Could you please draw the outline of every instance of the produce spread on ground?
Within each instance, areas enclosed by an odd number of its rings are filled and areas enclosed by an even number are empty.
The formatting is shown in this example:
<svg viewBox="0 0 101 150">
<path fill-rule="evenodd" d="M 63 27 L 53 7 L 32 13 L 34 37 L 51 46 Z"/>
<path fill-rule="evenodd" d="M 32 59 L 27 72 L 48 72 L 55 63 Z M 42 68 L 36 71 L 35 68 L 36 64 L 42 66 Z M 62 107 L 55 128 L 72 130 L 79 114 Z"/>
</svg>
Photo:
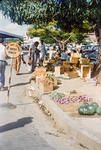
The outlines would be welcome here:
<svg viewBox="0 0 101 150">
<path fill-rule="evenodd" d="M 66 93 L 56 92 L 52 92 L 50 95 L 51 100 L 53 100 L 64 112 L 68 112 L 70 114 L 75 113 L 75 115 L 84 115 L 82 116 L 87 115 L 93 115 L 98 114 L 96 115 L 101 115 L 101 108 L 97 102 L 93 102 L 95 101 L 90 97 L 87 95 L 81 94 L 77 92 L 75 90 L 73 91 L 68 92 L 70 93 L 66 92 L 68 93 L 64 92 Z"/>
<path fill-rule="evenodd" d="M 69 92 L 60 93 L 62 92 L 54 92 L 54 88 L 55 90 L 61 83 L 61 79 L 68 79 L 80 76 L 81 78 L 85 78 L 89 75 L 90 75 L 91 68 L 92 66 L 89 60 L 85 58 L 81 58 L 79 62 L 79 58 L 77 59 L 72 59 L 72 61 L 71 62 L 65 61 L 63 61 L 61 65 L 57 64 L 58 60 L 52 60 L 44 62 L 44 66 L 42 67 L 37 67 L 35 71 L 33 72 L 32 77 L 38 87 L 42 93 L 47 93 L 47 94 L 51 93 L 50 96 L 51 100 L 53 100 L 63 111 L 71 113 L 75 113 L 81 115 L 94 115 L 96 114 L 100 115 L 101 113 L 101 108 L 92 98 L 85 94 L 84 93 L 80 93 L 75 90 Z M 80 71 L 82 72 L 78 72 L 78 70 Z M 81 75 L 78 74 L 81 73 Z"/>
</svg>

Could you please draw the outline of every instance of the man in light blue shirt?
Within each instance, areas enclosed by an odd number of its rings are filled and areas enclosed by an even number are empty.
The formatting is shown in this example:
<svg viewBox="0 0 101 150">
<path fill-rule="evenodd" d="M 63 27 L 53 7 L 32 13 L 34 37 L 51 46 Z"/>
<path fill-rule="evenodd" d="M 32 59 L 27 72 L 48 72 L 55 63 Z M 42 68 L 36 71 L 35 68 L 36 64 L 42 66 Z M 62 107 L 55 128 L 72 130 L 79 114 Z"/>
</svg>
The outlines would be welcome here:
<svg viewBox="0 0 101 150">
<path fill-rule="evenodd" d="M 65 52 L 67 51 L 62 51 L 61 54 L 61 60 L 66 61 L 66 60 L 69 61 L 69 57 L 67 53 Z"/>
</svg>

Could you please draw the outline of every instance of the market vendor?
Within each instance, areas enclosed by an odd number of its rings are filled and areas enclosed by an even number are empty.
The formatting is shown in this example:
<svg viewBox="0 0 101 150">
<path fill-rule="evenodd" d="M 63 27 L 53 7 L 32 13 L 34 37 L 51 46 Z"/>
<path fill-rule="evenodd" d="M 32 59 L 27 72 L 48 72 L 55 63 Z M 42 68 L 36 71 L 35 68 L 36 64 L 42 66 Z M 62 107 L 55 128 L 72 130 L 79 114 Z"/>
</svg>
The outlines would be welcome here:
<svg viewBox="0 0 101 150">
<path fill-rule="evenodd" d="M 68 54 L 64 49 L 61 53 L 61 60 L 64 61 L 69 61 L 70 60 L 70 56 Z"/>
</svg>

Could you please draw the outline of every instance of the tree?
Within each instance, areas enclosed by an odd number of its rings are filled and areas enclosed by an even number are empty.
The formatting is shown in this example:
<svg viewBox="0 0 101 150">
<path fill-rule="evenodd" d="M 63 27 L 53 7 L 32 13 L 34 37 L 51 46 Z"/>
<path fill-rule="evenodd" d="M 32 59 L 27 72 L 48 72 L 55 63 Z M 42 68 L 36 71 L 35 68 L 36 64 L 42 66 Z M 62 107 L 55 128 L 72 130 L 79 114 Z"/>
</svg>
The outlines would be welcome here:
<svg viewBox="0 0 101 150">
<path fill-rule="evenodd" d="M 35 28 L 35 26 L 31 26 L 28 30 L 27 34 L 31 37 L 36 37 L 38 36 L 46 42 L 51 43 L 57 42 L 60 46 L 63 50 L 64 49 L 66 44 L 71 41 L 72 42 L 79 42 L 81 43 L 84 39 L 86 35 L 81 33 L 80 33 L 78 29 L 73 29 L 72 32 L 68 33 L 70 32 L 66 32 L 62 30 L 59 28 L 58 28 L 57 24 L 59 24 L 55 21 L 51 22 L 49 22 L 48 25 L 41 27 L 36 26 Z"/>
<path fill-rule="evenodd" d="M 54 20 L 58 22 L 57 26 L 67 32 L 71 32 L 74 28 L 78 29 L 81 32 L 88 32 L 87 27 L 85 30 L 84 26 L 83 28 L 84 22 L 91 24 L 92 28 L 92 30 L 96 23 L 97 24 L 98 24 L 96 18 L 99 18 L 101 13 L 100 10 L 100 0 L 11 0 L 2 0 L 2 2 L 0 4 L 0 8 L 5 16 L 6 16 L 10 17 L 13 22 L 17 22 L 19 24 L 24 24 L 22 23 L 30 24 L 34 24 L 37 26 L 45 26 L 50 22 Z M 99 27 L 99 25 L 95 26 L 98 27 Z"/>
</svg>

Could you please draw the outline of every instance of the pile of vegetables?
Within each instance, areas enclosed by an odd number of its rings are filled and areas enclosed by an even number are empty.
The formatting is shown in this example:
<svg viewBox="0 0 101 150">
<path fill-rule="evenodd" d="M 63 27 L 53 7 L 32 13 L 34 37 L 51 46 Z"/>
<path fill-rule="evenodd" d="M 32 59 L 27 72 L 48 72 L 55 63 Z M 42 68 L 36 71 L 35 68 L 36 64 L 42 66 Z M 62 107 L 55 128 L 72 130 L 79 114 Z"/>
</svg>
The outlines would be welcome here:
<svg viewBox="0 0 101 150">
<path fill-rule="evenodd" d="M 60 104 L 65 104 L 74 103 L 87 102 L 91 101 L 91 98 L 86 95 L 82 95 L 78 96 L 66 96 L 59 99 L 58 98 L 56 102 Z"/>
<path fill-rule="evenodd" d="M 81 105 L 78 109 L 79 114 L 82 115 L 95 115 L 93 114 L 101 115 L 101 107 L 95 102 L 91 102 L 93 103 L 88 104 L 90 103 L 85 103 Z"/>
<path fill-rule="evenodd" d="M 50 95 L 51 99 L 55 101 L 57 101 L 57 100 L 62 98 L 65 97 L 65 94 L 58 92 L 52 92 Z"/>
</svg>

